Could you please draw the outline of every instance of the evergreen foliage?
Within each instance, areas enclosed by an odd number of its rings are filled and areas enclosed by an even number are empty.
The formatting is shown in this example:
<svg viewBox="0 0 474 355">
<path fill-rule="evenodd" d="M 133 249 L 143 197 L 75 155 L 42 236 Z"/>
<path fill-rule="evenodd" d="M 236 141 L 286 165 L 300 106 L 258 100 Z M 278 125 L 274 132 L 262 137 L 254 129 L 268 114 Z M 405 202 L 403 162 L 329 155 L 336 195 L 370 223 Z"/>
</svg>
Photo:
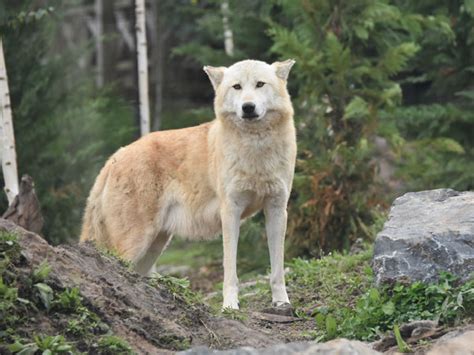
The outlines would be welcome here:
<svg viewBox="0 0 474 355">
<path fill-rule="evenodd" d="M 167 86 L 174 90 L 171 98 L 165 94 L 163 128 L 177 128 L 207 121 L 212 118 L 211 105 L 212 91 L 201 68 L 202 64 L 227 65 L 247 57 L 269 61 L 292 58 L 297 59 L 289 83 L 296 110 L 299 150 L 297 168 L 289 211 L 289 244 L 296 255 L 319 255 L 322 250 L 347 248 L 358 237 L 373 238 L 393 194 L 378 177 L 374 141 L 381 136 L 387 139 L 397 166 L 396 178 L 402 191 L 446 187 L 464 190 L 474 188 L 474 122 L 473 105 L 474 8 L 471 0 L 426 0 L 415 2 L 404 0 L 356 0 L 348 2 L 333 0 L 317 0 L 229 1 L 229 19 L 235 43 L 235 55 L 225 55 L 221 4 L 219 0 L 201 1 L 160 2 L 160 29 L 170 33 L 166 63 L 174 73 L 165 77 Z M 0 32 L 4 40 L 12 100 L 20 173 L 28 173 L 33 176 L 46 219 L 44 234 L 55 243 L 77 236 L 84 203 L 93 180 L 108 155 L 134 138 L 132 107 L 121 99 L 123 92 L 107 89 L 99 91 L 94 87 L 91 72 L 81 71 L 74 63 L 81 52 L 93 50 L 92 43 L 70 50 L 58 49 L 56 35 L 63 10 L 82 2 L 47 1 L 42 8 L 30 0 L 0 3 Z M 252 244 L 262 233 L 261 218 L 251 228 Z M 2 197 L 2 208 L 6 208 L 6 199 Z"/>
<path fill-rule="evenodd" d="M 5 19 L 1 27 L 9 79 L 10 92 L 13 111 L 19 171 L 20 175 L 26 172 L 34 178 L 37 192 L 45 219 L 44 233 L 50 242 L 56 243 L 77 238 L 84 204 L 95 177 L 108 156 L 121 146 L 132 140 L 134 131 L 132 109 L 108 90 L 98 91 L 92 86 L 92 78 L 78 71 L 75 65 L 75 53 L 67 52 L 60 55 L 52 55 L 57 19 L 44 13 L 38 19 L 33 15 L 22 15 L 22 8 L 28 6 L 19 4 L 5 8 L 10 15 Z M 6 210 L 6 198 L 2 205 L 2 210 Z M 34 20 L 22 21 L 25 16 Z"/>
<path fill-rule="evenodd" d="M 472 58 L 474 57 L 474 6 L 472 1 L 455 1 L 447 2 L 430 0 L 421 2 L 400 2 L 400 6 L 425 16 L 426 21 L 432 21 L 433 14 L 442 19 L 443 26 L 430 27 L 419 41 L 421 48 L 407 73 L 400 81 L 404 90 L 404 105 L 387 114 L 387 119 L 406 141 L 405 148 L 401 151 L 400 172 L 408 190 L 415 190 L 445 187 L 449 187 L 460 190 L 474 189 L 474 67 Z"/>
<path fill-rule="evenodd" d="M 290 213 L 289 234 L 299 253 L 317 255 L 320 250 L 347 247 L 349 243 L 359 237 L 372 237 L 370 226 L 377 218 L 377 207 L 384 202 L 376 177 L 376 169 L 372 142 L 378 131 L 381 110 L 391 110 L 400 104 L 402 95 L 401 88 L 395 78 L 407 65 L 420 48 L 416 41 L 422 33 L 425 22 L 423 16 L 403 12 L 388 1 L 361 0 L 348 2 L 316 0 L 312 1 L 276 1 L 286 21 L 272 22 L 269 31 L 274 41 L 272 50 L 285 58 L 296 58 L 295 70 L 297 87 L 297 119 L 299 131 L 300 152 L 295 183 L 297 196 L 293 201 Z"/>
</svg>

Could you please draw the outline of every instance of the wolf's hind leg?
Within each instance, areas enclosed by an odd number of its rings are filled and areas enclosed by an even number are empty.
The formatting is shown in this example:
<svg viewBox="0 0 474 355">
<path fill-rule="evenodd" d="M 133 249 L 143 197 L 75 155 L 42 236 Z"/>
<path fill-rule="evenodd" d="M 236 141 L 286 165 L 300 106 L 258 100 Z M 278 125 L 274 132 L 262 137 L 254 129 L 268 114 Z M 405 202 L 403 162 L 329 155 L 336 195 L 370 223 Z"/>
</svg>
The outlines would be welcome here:
<svg viewBox="0 0 474 355">
<path fill-rule="evenodd" d="M 135 262 L 134 269 L 142 275 L 151 275 L 155 270 L 154 266 L 157 259 L 161 254 L 167 246 L 171 240 L 172 237 L 173 236 L 165 232 L 160 232 L 140 259 Z"/>
</svg>

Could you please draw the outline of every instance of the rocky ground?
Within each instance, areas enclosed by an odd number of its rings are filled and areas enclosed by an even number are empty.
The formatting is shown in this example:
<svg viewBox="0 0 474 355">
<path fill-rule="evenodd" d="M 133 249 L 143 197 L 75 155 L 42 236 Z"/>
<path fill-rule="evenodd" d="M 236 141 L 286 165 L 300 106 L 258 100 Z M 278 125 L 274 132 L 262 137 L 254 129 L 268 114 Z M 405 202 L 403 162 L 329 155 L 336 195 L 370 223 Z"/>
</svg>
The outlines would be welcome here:
<svg viewBox="0 0 474 355">
<path fill-rule="evenodd" d="M 260 347 L 278 342 L 277 338 L 256 329 L 252 329 L 235 320 L 214 316 L 205 305 L 195 302 L 183 292 L 163 280 L 151 280 L 141 277 L 110 256 L 105 255 L 89 245 L 52 247 L 38 235 L 28 232 L 8 221 L 0 220 L 0 230 L 17 236 L 19 251 L 6 250 L 11 243 L 3 244 L 3 262 L 8 264 L 2 275 L 5 284 L 15 286 L 18 298 L 14 299 L 11 308 L 2 312 L 2 343 L 0 352 L 7 351 L 7 342 L 23 338 L 31 338 L 31 334 L 40 333 L 51 335 L 62 334 L 68 342 L 74 343 L 77 350 L 93 353 L 97 351 L 103 336 L 115 336 L 126 341 L 134 351 L 151 354 L 168 352 L 201 345 L 220 348 L 228 348 L 246 345 Z M 63 291 L 76 288 L 80 291 L 80 306 L 61 305 L 61 297 L 67 298 Z M 49 270 L 43 280 L 34 276 L 46 260 Z"/>
<path fill-rule="evenodd" d="M 474 282 L 465 275 L 443 274 L 430 285 L 403 277 L 387 286 L 374 285 L 387 262 L 374 263 L 373 249 L 363 245 L 351 254 L 332 254 L 317 260 L 294 259 L 288 263 L 286 279 L 294 313 L 280 312 L 270 307 L 271 297 L 267 278 L 264 274 L 243 278 L 240 291 L 241 311 L 220 311 L 222 270 L 217 258 L 212 258 L 198 266 L 184 267 L 195 261 L 180 257 L 176 266 L 161 266 L 162 275 L 151 278 L 140 277 L 124 262 L 107 252 L 96 250 L 92 245 L 51 246 L 41 237 L 5 220 L 0 220 L 0 353 L 75 353 L 79 352 L 108 354 L 143 353 L 156 354 L 183 351 L 187 354 L 223 353 L 228 354 L 313 354 L 368 354 L 404 352 L 438 354 L 472 354 L 474 347 Z M 432 258 L 440 269 L 445 262 L 455 270 L 469 268 L 474 242 L 474 222 L 469 211 L 474 207 L 470 196 L 439 192 L 408 197 L 413 200 L 428 199 L 430 210 L 450 204 L 439 234 L 434 252 L 439 252 L 443 238 L 449 241 L 441 251 L 448 253 L 450 245 L 455 245 L 454 252 L 462 252 L 462 257 Z M 396 202 L 383 232 L 383 248 L 379 248 L 381 255 L 407 256 L 407 241 L 400 242 L 395 231 L 397 222 L 411 230 L 419 226 L 427 233 L 415 243 L 437 233 L 426 231 L 427 220 L 420 224 L 398 217 L 397 206 L 410 204 L 405 197 L 404 204 Z M 429 262 L 430 244 L 424 243 L 419 255 L 423 263 Z M 190 277 L 191 290 L 186 279 L 174 277 L 165 273 Z M 459 235 L 463 248 L 450 240 Z M 465 205 L 457 211 L 456 201 Z"/>
</svg>

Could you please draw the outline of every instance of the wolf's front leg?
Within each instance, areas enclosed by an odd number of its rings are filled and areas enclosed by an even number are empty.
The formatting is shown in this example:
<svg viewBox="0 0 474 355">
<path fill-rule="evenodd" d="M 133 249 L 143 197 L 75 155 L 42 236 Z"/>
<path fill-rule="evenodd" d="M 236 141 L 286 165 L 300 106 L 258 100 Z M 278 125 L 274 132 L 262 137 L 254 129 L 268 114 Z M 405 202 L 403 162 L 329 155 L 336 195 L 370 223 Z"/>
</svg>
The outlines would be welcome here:
<svg viewBox="0 0 474 355">
<path fill-rule="evenodd" d="M 284 304 L 289 304 L 289 299 L 287 294 L 284 276 L 284 244 L 287 222 L 286 198 L 284 202 L 279 199 L 272 199 L 267 200 L 264 207 L 266 231 L 268 242 L 271 266 L 271 271 L 270 282 L 272 294 L 272 304 L 275 306 L 280 306 Z"/>
<path fill-rule="evenodd" d="M 240 217 L 242 213 L 242 209 L 232 203 L 228 203 L 221 209 L 221 214 L 223 238 L 223 262 L 224 272 L 223 295 L 223 308 L 239 309 L 238 294 L 237 259 L 237 252 L 240 224 Z"/>
</svg>

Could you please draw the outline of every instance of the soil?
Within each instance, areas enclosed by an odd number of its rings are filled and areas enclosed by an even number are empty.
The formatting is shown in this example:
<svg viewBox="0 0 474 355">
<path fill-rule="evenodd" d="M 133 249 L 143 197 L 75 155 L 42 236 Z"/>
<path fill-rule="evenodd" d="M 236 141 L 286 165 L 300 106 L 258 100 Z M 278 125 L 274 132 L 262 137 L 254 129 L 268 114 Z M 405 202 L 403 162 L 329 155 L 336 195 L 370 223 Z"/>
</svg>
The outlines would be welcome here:
<svg viewBox="0 0 474 355">
<path fill-rule="evenodd" d="M 0 219 L 0 230 L 15 232 L 22 250 L 22 257 L 14 272 L 27 278 L 36 267 L 46 259 L 51 268 L 47 282 L 55 291 L 76 287 L 80 290 L 84 305 L 99 316 L 102 321 L 118 336 L 124 339 L 139 353 L 164 353 L 189 347 L 200 346 L 223 349 L 245 346 L 260 347 L 284 341 L 266 329 L 255 329 L 238 321 L 215 316 L 211 313 L 209 308 L 201 304 L 190 304 L 161 285 L 151 286 L 147 278 L 142 277 L 122 265 L 114 258 L 101 254 L 91 245 L 51 246 L 39 235 L 29 232 L 9 221 Z M 22 329 L 15 329 L 20 334 L 27 334 L 34 330 L 51 335 L 61 334 L 64 329 L 64 321 L 58 316 L 56 320 L 45 312 L 40 312 Z"/>
<path fill-rule="evenodd" d="M 301 319 L 289 314 L 275 314 L 277 310 L 270 308 L 271 296 L 257 297 L 258 301 L 245 303 L 245 299 L 253 299 L 246 293 L 258 282 L 269 282 L 264 277 L 241 284 L 243 305 L 242 311 L 229 315 L 232 319 L 218 316 L 216 310 L 202 303 L 193 303 L 159 282 L 151 283 L 149 279 L 136 274 L 113 257 L 100 252 L 92 245 L 70 245 L 53 247 L 37 234 L 29 232 L 9 221 L 0 219 L 0 230 L 14 232 L 22 249 L 20 260 L 15 262 L 12 270 L 17 280 L 23 280 L 26 285 L 33 271 L 46 259 L 51 269 L 46 282 L 56 293 L 77 286 L 83 299 L 84 306 L 100 318 L 100 326 L 92 331 L 99 334 L 109 331 L 128 342 L 135 352 L 143 354 L 164 354 L 202 345 L 213 349 L 228 349 L 246 346 L 261 348 L 277 344 L 313 339 L 309 333 L 316 327 L 313 319 Z M 37 310 L 28 321 L 15 330 L 20 337 L 31 338 L 31 334 L 40 333 L 49 335 L 64 334 L 69 315 Z M 213 285 L 221 281 L 222 273 L 221 266 L 216 263 L 188 272 L 192 287 L 204 294 L 206 299 L 219 302 L 220 292 L 216 292 Z M 91 344 L 86 344 L 83 339 L 66 335 L 66 340 L 75 344 L 76 348 L 81 351 L 91 352 Z M 448 329 L 437 329 L 427 336 L 425 345 L 448 331 Z M 379 345 L 378 351 L 394 351 L 392 338 Z M 296 300 L 300 292 L 289 287 L 290 299 Z"/>
</svg>

